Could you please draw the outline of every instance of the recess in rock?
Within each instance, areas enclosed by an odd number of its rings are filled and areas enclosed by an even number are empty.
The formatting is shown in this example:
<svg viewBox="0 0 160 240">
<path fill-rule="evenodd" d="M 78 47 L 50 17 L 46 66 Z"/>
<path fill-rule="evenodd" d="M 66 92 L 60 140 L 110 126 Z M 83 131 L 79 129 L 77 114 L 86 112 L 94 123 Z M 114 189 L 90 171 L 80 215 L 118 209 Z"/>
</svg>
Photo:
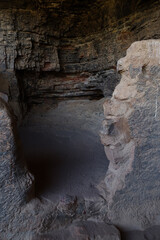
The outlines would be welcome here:
<svg viewBox="0 0 160 240">
<path fill-rule="evenodd" d="M 160 70 L 159 66 L 160 58 L 160 4 L 158 0 L 133 0 L 129 1 L 125 0 L 25 0 L 2 0 L 0 4 L 0 171 L 0 239 L 4 240 L 75 239 L 97 239 L 124 240 L 153 239 L 159 236 L 160 215 L 159 210 L 159 173 L 160 169 L 159 162 L 159 84 Z"/>
</svg>

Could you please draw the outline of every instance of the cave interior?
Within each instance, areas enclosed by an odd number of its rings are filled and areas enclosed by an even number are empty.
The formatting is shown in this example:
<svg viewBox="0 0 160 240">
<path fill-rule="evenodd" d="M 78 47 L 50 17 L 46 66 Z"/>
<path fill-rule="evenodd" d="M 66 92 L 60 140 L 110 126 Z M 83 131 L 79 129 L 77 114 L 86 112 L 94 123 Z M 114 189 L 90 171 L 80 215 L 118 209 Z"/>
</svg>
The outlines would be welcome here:
<svg viewBox="0 0 160 240">
<path fill-rule="evenodd" d="M 159 1 L 153 0 L 69 0 L 1 0 L 0 5 L 0 91 L 8 96 L 8 102 L 14 113 L 18 128 L 18 132 L 28 170 L 33 174 L 35 181 L 34 197 L 47 200 L 57 205 L 64 198 L 81 199 L 96 202 L 104 198 L 99 189 L 106 176 L 109 163 L 100 139 L 100 133 L 104 118 L 103 105 L 106 100 L 110 100 L 114 90 L 120 80 L 120 75 L 117 71 L 117 61 L 125 55 L 128 48 L 133 42 L 152 38 L 156 39 L 160 38 L 159 21 Z"/>
</svg>

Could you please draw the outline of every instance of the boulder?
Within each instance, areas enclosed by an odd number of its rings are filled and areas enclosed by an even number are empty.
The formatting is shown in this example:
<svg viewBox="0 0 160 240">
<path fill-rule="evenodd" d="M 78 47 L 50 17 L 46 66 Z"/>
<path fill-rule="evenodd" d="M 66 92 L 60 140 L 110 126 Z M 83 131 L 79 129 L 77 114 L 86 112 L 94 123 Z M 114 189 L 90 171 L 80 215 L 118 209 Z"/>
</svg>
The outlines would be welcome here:
<svg viewBox="0 0 160 240">
<path fill-rule="evenodd" d="M 105 185 L 103 188 L 104 194 L 108 202 L 109 208 L 108 216 L 111 221 L 121 227 L 136 229 L 143 229 L 152 225 L 158 225 L 160 222 L 160 163 L 159 159 L 160 155 L 160 78 L 160 40 L 146 40 L 133 43 L 127 51 L 126 57 L 119 60 L 117 67 L 122 79 L 113 92 L 112 98 L 104 103 L 104 109 L 105 119 L 103 123 L 103 130 L 101 134 L 101 139 L 104 146 L 106 155 L 110 162 L 108 171 L 105 180 Z"/>
</svg>

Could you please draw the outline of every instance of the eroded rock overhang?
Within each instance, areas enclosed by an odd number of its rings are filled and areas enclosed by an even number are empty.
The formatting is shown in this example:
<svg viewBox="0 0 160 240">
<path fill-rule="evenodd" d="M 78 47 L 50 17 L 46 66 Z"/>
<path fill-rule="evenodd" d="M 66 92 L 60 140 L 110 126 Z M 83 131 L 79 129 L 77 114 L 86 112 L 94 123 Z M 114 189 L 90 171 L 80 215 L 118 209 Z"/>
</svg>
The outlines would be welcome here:
<svg viewBox="0 0 160 240">
<path fill-rule="evenodd" d="M 1 74 L 1 91 L 9 94 L 9 100 L 15 110 L 16 115 L 20 115 L 21 110 L 25 111 L 28 104 L 35 102 L 35 98 L 38 103 L 43 101 L 43 93 L 47 99 L 81 98 L 98 99 L 104 96 L 110 96 L 118 81 L 115 69 L 117 60 L 124 55 L 126 50 L 132 42 L 138 40 L 159 37 L 159 20 L 158 1 L 131 1 L 129 5 L 127 1 L 71 1 L 67 0 L 61 1 L 16 1 L 2 1 L 0 4 L 1 9 L 0 13 L 1 25 L 0 45 L 1 47 L 0 54 L 1 62 L 0 66 Z M 103 90 L 107 88 L 110 91 Z"/>
</svg>

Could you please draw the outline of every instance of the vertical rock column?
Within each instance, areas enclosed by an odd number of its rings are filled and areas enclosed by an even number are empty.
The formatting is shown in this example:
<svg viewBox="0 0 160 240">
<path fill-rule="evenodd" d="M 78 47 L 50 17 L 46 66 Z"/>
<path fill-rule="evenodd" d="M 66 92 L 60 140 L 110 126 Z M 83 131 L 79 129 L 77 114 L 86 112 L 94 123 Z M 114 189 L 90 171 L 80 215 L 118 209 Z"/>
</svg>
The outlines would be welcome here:
<svg viewBox="0 0 160 240">
<path fill-rule="evenodd" d="M 160 163 L 159 159 L 160 155 L 160 109 L 159 105 L 160 99 L 160 40 L 147 40 L 133 43 L 127 51 L 126 57 L 119 60 L 118 65 L 118 70 L 121 74 L 121 80 L 119 84 L 116 88 L 111 99 L 106 101 L 104 105 L 104 109 L 105 119 L 103 125 L 103 130 L 101 134 L 101 140 L 104 145 L 106 154 L 110 162 L 108 171 L 105 180 L 105 197 L 107 198 L 109 206 L 109 211 L 108 215 L 111 221 L 123 227 L 144 228 L 155 224 L 159 224 L 160 208 Z"/>
<path fill-rule="evenodd" d="M 11 114 L 9 110 L 6 102 L 4 101 L 5 97 L 1 98 L 4 94 L 0 94 L 0 230 L 1 236 L 6 229 L 10 232 L 10 225 L 16 215 L 17 219 L 20 212 L 20 207 L 27 202 L 28 192 L 32 184 L 31 176 L 30 176 L 25 168 L 22 163 L 22 159 L 19 159 L 17 152 L 18 150 L 16 147 L 16 140 L 14 131 L 14 127 Z"/>
</svg>

